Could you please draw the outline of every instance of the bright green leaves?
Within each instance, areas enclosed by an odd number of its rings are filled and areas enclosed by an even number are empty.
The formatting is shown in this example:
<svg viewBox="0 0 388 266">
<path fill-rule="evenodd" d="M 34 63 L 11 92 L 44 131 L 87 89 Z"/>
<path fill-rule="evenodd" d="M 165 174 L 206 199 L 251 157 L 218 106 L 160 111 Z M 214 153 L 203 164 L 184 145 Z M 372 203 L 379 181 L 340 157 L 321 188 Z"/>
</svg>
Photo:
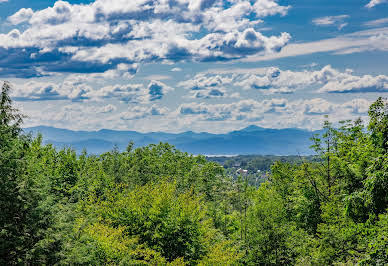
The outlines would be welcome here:
<svg viewBox="0 0 388 266">
<path fill-rule="evenodd" d="M 381 149 L 386 153 L 388 152 L 388 100 L 380 97 L 376 102 L 372 104 L 369 110 L 369 114 L 370 120 L 368 128 L 372 131 L 371 137 L 374 144 L 376 148 Z"/>
<path fill-rule="evenodd" d="M 88 213 L 99 223 L 87 225 L 85 229 L 80 229 L 82 233 L 88 235 L 97 245 L 104 259 L 103 263 L 116 262 L 122 262 L 134 254 L 153 251 L 153 255 L 169 262 L 181 260 L 191 264 L 198 263 L 205 255 L 207 260 L 215 259 L 211 252 L 222 253 L 219 249 L 223 242 L 211 239 L 216 236 L 217 232 L 212 226 L 212 222 L 206 214 L 206 208 L 200 197 L 193 195 L 191 191 L 179 194 L 175 184 L 164 181 L 156 185 L 148 184 L 131 190 L 119 188 L 109 193 L 105 200 L 99 201 L 94 206 L 87 205 Z M 230 254 L 223 254 L 223 258 L 238 257 L 235 250 Z M 93 232 L 97 228 L 101 228 L 101 232 Z M 218 249 L 213 248 L 213 244 L 218 245 Z"/>
<path fill-rule="evenodd" d="M 304 245 L 304 238 L 308 236 L 297 228 L 294 222 L 290 221 L 287 217 L 288 216 L 286 206 L 287 202 L 276 192 L 274 187 L 268 183 L 262 185 L 255 194 L 252 206 L 248 210 L 248 217 L 247 248 L 245 260 L 247 264 L 262 265 L 269 265 L 292 264 L 294 263 L 301 249 L 300 245 Z"/>
</svg>

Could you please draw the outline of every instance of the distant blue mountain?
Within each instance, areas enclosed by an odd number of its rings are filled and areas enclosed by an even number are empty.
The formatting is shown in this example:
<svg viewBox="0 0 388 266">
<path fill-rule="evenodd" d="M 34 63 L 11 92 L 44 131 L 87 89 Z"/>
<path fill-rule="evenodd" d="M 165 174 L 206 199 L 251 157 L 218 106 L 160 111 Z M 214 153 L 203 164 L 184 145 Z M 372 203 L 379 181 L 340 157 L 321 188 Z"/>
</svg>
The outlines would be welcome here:
<svg viewBox="0 0 388 266">
<path fill-rule="evenodd" d="M 309 155 L 313 153 L 309 146 L 312 144 L 310 138 L 316 133 L 320 133 L 320 131 L 310 131 L 292 128 L 288 129 L 273 129 L 250 126 L 244 129 L 224 134 L 198 133 L 194 132 L 172 133 L 155 132 L 147 133 L 142 133 L 134 131 L 120 131 L 103 129 L 98 131 L 75 131 L 44 126 L 23 129 L 27 133 L 31 133 L 35 135 L 40 132 L 44 138 L 44 143 L 50 143 L 59 148 L 66 147 L 70 147 L 80 152 L 85 149 L 92 154 L 99 154 L 109 151 L 116 145 L 120 150 L 124 150 L 130 141 L 134 142 L 136 147 L 148 145 L 154 143 L 167 142 L 173 145 L 180 150 L 194 154 L 217 155 L 244 155 L 248 154 L 273 155 Z"/>
</svg>

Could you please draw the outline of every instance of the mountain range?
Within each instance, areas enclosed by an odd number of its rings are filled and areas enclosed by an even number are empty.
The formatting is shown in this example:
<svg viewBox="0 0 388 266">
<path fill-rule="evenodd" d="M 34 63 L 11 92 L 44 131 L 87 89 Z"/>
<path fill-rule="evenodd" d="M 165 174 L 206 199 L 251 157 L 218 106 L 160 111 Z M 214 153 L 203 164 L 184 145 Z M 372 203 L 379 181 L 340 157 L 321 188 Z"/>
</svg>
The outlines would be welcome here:
<svg viewBox="0 0 388 266">
<path fill-rule="evenodd" d="M 130 141 L 133 141 L 136 147 L 162 142 L 167 142 L 173 145 L 180 150 L 186 152 L 194 154 L 215 155 L 243 155 L 247 154 L 270 155 L 311 155 L 313 152 L 309 147 L 312 143 L 310 139 L 315 133 L 320 133 L 320 131 L 309 131 L 301 129 L 292 128 L 284 129 L 274 129 L 252 126 L 239 130 L 223 134 L 215 134 L 203 132 L 199 133 L 189 131 L 181 133 L 170 133 L 158 132 L 142 133 L 134 131 L 123 131 L 102 129 L 98 131 L 76 131 L 44 126 L 24 128 L 25 133 L 31 133 L 34 135 L 42 133 L 45 145 L 50 143 L 59 148 L 66 147 L 71 147 L 80 153 L 84 148 L 91 154 L 100 154 L 109 151 L 116 145 L 120 150 L 124 150 Z"/>
</svg>

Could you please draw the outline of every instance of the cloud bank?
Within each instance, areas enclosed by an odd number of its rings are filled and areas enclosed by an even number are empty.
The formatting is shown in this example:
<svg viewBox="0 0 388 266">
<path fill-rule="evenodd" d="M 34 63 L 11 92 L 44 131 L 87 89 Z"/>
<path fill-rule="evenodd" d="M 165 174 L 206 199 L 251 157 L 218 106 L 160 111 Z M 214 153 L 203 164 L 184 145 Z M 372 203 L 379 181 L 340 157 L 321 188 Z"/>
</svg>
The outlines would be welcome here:
<svg viewBox="0 0 388 266">
<path fill-rule="evenodd" d="M 188 80 L 179 83 L 177 87 L 182 87 L 191 91 L 190 93 L 208 91 L 211 89 L 222 89 L 226 87 L 233 87 L 237 89 L 249 90 L 253 90 L 263 94 L 289 94 L 307 88 L 311 88 L 315 89 L 317 93 L 367 93 L 371 92 L 382 93 L 388 92 L 388 76 L 382 75 L 373 76 L 369 75 L 358 76 L 353 74 L 351 69 L 342 72 L 328 65 L 318 70 L 310 70 L 298 71 L 284 70 L 274 67 L 255 69 L 258 73 L 252 74 L 250 69 L 245 69 L 245 74 L 243 69 L 235 70 L 213 70 L 212 73 L 201 73 Z M 225 93 L 219 96 L 227 95 Z"/>
<path fill-rule="evenodd" d="M 361 98 L 357 98 L 341 103 L 335 103 L 319 97 L 305 100 L 288 100 L 283 98 L 260 100 L 245 99 L 230 103 L 208 104 L 201 102 L 182 103 L 177 108 L 169 108 L 156 105 L 130 105 L 124 110 L 117 110 L 111 105 L 95 106 L 85 105 L 76 102 L 59 108 L 52 103 L 29 111 L 30 117 L 26 126 L 46 125 L 75 129 L 94 130 L 102 128 L 110 128 L 148 132 L 153 131 L 181 132 L 187 130 L 202 131 L 205 127 L 207 132 L 220 133 L 238 129 L 252 124 L 264 127 L 275 128 L 293 128 L 320 129 L 326 114 L 332 122 L 347 119 L 352 119 L 356 116 L 366 119 L 369 106 L 372 102 Z M 87 119 L 88 123 L 83 122 Z"/>
<path fill-rule="evenodd" d="M 0 67 L 7 68 L 3 73 L 10 76 L 24 75 L 31 76 L 43 75 L 42 71 L 51 72 L 64 72 L 68 71 L 89 73 L 106 71 L 120 63 L 132 64 L 137 63 L 171 61 L 214 61 L 236 59 L 259 53 L 279 52 L 288 42 L 291 36 L 285 32 L 270 36 L 263 35 L 258 28 L 264 17 L 278 15 L 285 16 L 290 7 L 280 5 L 274 0 L 263 0 L 257 1 L 241 0 L 237 1 L 207 0 L 138 0 L 134 1 L 114 0 L 109 1 L 98 0 L 88 5 L 71 4 L 65 1 L 56 1 L 52 7 L 35 11 L 24 7 L 7 19 L 16 27 L 6 34 L 0 34 Z M 21 65 L 15 64 L 15 61 L 25 62 Z M 34 67 L 39 62 L 40 70 Z M 1 57 L 7 53 L 7 58 Z"/>
</svg>

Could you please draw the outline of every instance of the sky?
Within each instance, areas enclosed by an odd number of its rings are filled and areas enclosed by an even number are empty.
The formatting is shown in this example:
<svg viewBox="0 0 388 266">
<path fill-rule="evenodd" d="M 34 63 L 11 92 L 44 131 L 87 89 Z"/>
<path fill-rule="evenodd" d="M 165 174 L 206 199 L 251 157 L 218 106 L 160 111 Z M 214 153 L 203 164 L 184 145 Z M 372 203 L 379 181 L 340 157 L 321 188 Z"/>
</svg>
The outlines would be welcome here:
<svg viewBox="0 0 388 266">
<path fill-rule="evenodd" d="M 188 131 L 222 133 L 240 129 L 252 125 L 269 128 L 301 128 L 311 130 L 320 129 L 326 115 L 333 123 L 346 119 L 367 118 L 368 106 L 380 96 L 388 98 L 388 0 L 142 0 L 79 0 L 75 1 L 23 0 L 0 0 L 0 80 L 12 83 L 12 97 L 16 106 L 29 117 L 25 119 L 25 127 L 42 125 L 75 130 L 97 130 L 102 129 L 133 130 L 141 132 L 179 132 Z"/>
</svg>

